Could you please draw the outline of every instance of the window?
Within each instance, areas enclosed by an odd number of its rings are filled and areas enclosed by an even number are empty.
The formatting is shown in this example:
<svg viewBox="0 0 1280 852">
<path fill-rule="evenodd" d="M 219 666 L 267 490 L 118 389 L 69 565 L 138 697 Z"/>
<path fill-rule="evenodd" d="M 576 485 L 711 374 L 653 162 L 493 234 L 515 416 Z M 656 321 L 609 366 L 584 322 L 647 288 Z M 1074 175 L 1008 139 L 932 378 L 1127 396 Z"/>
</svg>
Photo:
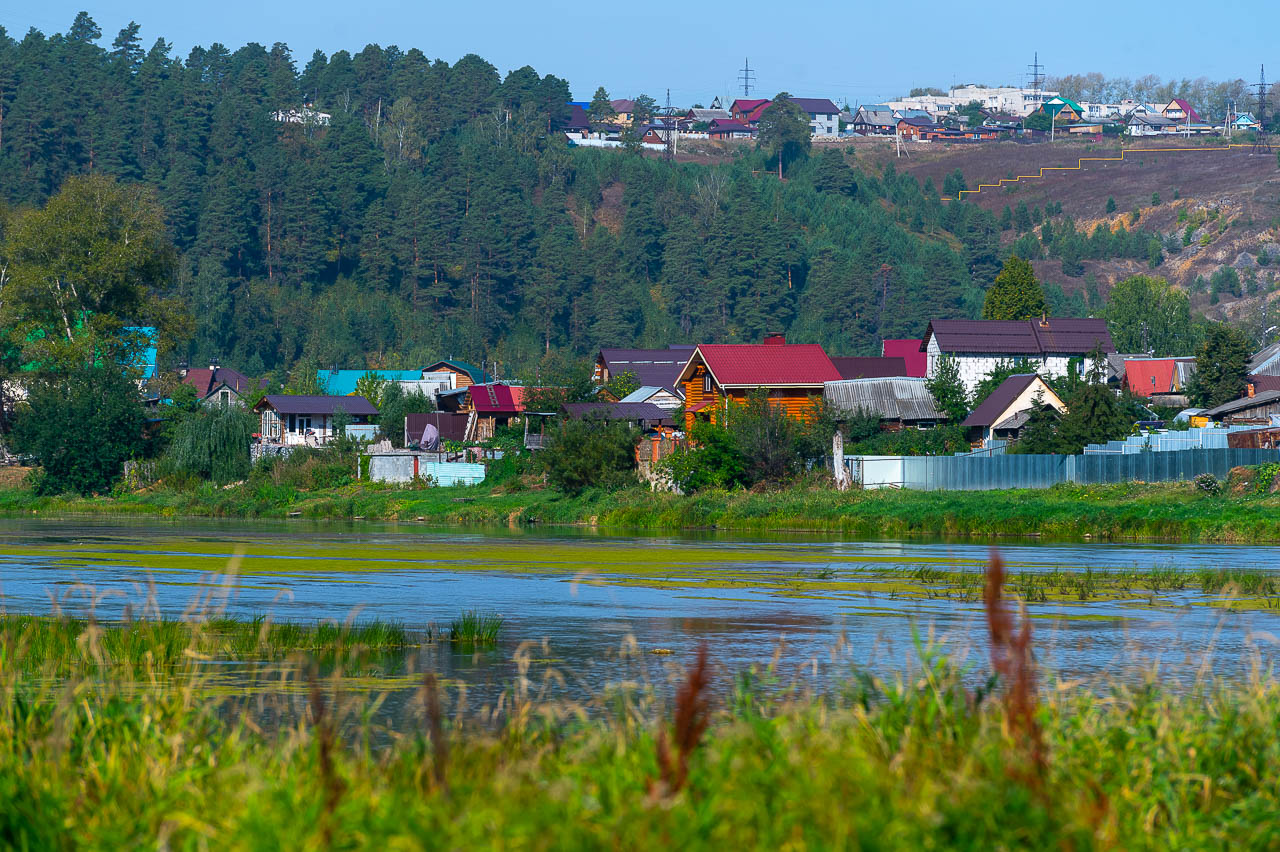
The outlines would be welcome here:
<svg viewBox="0 0 1280 852">
<path fill-rule="evenodd" d="M 226 408 L 229 404 L 230 398 L 230 392 L 224 388 L 219 395 L 219 400 L 222 408 Z"/>
<path fill-rule="evenodd" d="M 302 415 L 297 415 L 297 431 L 302 432 L 311 429 L 312 424 L 311 421 L 311 416 L 306 414 Z"/>
<path fill-rule="evenodd" d="M 708 373 L 703 375 L 703 393 L 711 393 L 713 390 L 713 384 L 711 375 Z"/>
</svg>

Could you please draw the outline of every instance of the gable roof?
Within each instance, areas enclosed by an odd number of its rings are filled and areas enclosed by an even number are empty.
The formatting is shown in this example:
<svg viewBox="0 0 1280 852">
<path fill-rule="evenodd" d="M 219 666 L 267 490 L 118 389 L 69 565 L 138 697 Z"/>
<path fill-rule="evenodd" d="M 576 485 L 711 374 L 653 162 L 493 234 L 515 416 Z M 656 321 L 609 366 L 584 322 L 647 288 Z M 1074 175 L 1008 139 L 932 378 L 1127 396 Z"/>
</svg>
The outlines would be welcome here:
<svg viewBox="0 0 1280 852">
<path fill-rule="evenodd" d="M 1105 320 L 1090 318 L 1050 318 L 1043 320 L 937 320 L 931 321 L 920 344 L 922 350 L 926 352 L 930 338 L 936 338 L 940 349 L 947 353 L 957 353 L 1005 355 L 1084 355 L 1100 347 L 1104 354 L 1115 351 Z"/>
<path fill-rule="evenodd" d="M 686 113 L 686 117 L 696 122 L 710 122 L 716 119 L 729 119 L 732 117 L 729 111 L 723 109 L 693 108 Z"/>
<path fill-rule="evenodd" d="M 641 349 L 601 348 L 598 357 L 612 376 L 631 371 L 642 386 L 658 386 L 677 393 L 678 377 L 696 347 L 690 345 L 674 344 L 665 349 Z"/>
<path fill-rule="evenodd" d="M 738 120 L 732 119 L 715 119 L 710 122 L 710 130 L 717 132 L 754 132 L 754 129 Z"/>
<path fill-rule="evenodd" d="M 473 409 L 481 414 L 517 413 L 524 410 L 523 402 L 524 388 L 519 386 L 512 386 L 502 383 L 475 383 L 467 388 Z"/>
<path fill-rule="evenodd" d="M 1175 98 L 1165 106 L 1166 112 L 1170 107 L 1175 106 L 1183 112 L 1186 116 L 1195 122 L 1200 122 L 1201 118 L 1192 106 L 1185 99 Z"/>
<path fill-rule="evenodd" d="M 615 113 L 630 113 L 634 111 L 636 102 L 632 99 L 614 99 L 610 101 L 611 106 Z"/>
<path fill-rule="evenodd" d="M 841 380 L 841 375 L 820 345 L 814 344 L 700 344 L 678 375 L 682 382 L 691 371 L 695 361 L 702 359 L 720 387 L 818 387 L 829 381 Z"/>
<path fill-rule="evenodd" d="M 947 415 L 937 408 L 936 402 L 928 390 L 924 379 L 918 378 L 893 377 L 885 378 L 844 380 L 829 382 L 824 385 L 824 400 L 832 406 L 846 412 L 862 411 L 876 414 L 883 420 L 911 422 L 947 420 Z"/>
<path fill-rule="evenodd" d="M 1280 375 L 1280 341 L 1267 346 L 1252 356 L 1246 371 L 1251 374 Z"/>
<path fill-rule="evenodd" d="M 976 407 L 962 423 L 962 427 L 989 427 L 1006 418 L 1007 410 L 1021 394 L 1034 384 L 1044 381 L 1035 373 L 1010 375 Z M 1052 389 L 1045 385 L 1045 391 L 1061 403 Z"/>
<path fill-rule="evenodd" d="M 1148 397 L 1157 393 L 1161 394 L 1174 393 L 1182 387 L 1182 375 L 1185 371 L 1179 369 L 1181 363 L 1189 359 L 1166 358 L 1162 359 L 1143 358 L 1141 359 L 1127 359 L 1124 364 L 1124 373 L 1126 385 L 1132 393 L 1139 396 Z"/>
<path fill-rule="evenodd" d="M 753 99 L 742 98 L 733 100 L 729 110 L 733 113 L 741 112 L 748 113 L 768 105 L 771 101 L 768 99 Z"/>
<path fill-rule="evenodd" d="M 904 358 L 907 370 L 906 375 L 910 377 L 925 377 L 927 373 L 927 355 L 920 339 L 887 339 L 882 342 L 882 355 L 888 357 L 900 357 Z"/>
<path fill-rule="evenodd" d="M 564 125 L 563 129 L 570 130 L 585 130 L 590 128 L 590 124 L 587 112 L 583 107 L 577 104 L 571 104 L 569 117 Z"/>
<path fill-rule="evenodd" d="M 359 416 L 373 416 L 378 414 L 378 410 L 363 396 L 317 395 L 281 395 L 266 395 L 257 405 L 257 410 L 268 406 L 281 414 L 311 414 L 332 415 L 338 408 L 342 408 L 349 414 Z"/>
<path fill-rule="evenodd" d="M 831 360 L 843 379 L 901 377 L 908 377 L 906 362 L 903 357 L 832 357 Z"/>
<path fill-rule="evenodd" d="M 189 385 L 195 389 L 198 397 L 202 399 L 206 397 L 214 390 L 224 384 L 239 395 L 255 387 L 255 382 L 240 372 L 230 368 L 221 367 L 189 369 L 181 379 L 182 383 Z M 265 378 L 256 383 L 256 387 L 266 387 L 268 382 Z"/>
<path fill-rule="evenodd" d="M 909 126 L 922 127 L 930 127 L 934 126 L 934 121 L 932 117 L 924 116 L 903 116 L 898 123 L 903 123 Z"/>
<path fill-rule="evenodd" d="M 657 386 L 645 385 L 638 388 L 634 391 L 620 399 L 618 403 L 624 403 L 647 402 L 659 394 L 666 393 L 681 399 L 682 395 L 678 389 L 673 389 L 661 386 Z"/>
<path fill-rule="evenodd" d="M 484 383 L 493 380 L 493 376 L 472 363 L 453 359 L 443 359 L 425 368 L 423 372 L 437 372 L 443 369 L 467 374 L 474 383 Z"/>
<path fill-rule="evenodd" d="M 789 100 L 806 113 L 825 114 L 839 114 L 839 109 L 831 100 L 826 98 L 809 98 L 793 97 Z"/>
<path fill-rule="evenodd" d="M 1060 112 L 1063 107 L 1069 107 L 1078 114 L 1083 114 L 1083 108 L 1076 102 L 1069 98 L 1060 95 L 1049 99 L 1042 105 L 1046 112 Z M 1058 107 L 1058 110 L 1052 111 L 1048 108 L 1052 106 Z"/>
</svg>

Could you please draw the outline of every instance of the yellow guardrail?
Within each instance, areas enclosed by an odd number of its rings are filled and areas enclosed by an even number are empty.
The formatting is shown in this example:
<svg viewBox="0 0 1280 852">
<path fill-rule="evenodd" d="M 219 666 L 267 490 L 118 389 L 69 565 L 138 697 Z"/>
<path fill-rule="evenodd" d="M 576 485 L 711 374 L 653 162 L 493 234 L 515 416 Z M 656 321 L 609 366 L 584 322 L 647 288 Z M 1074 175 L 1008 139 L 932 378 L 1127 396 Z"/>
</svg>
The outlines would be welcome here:
<svg viewBox="0 0 1280 852">
<path fill-rule="evenodd" d="M 1123 162 L 1128 153 L 1144 154 L 1166 152 L 1200 152 L 1227 151 L 1237 148 L 1252 148 L 1254 144 L 1230 143 L 1226 145 L 1210 147 L 1188 147 L 1140 148 L 1122 149 L 1118 157 L 1079 157 L 1077 166 L 1051 166 L 1041 167 L 1037 175 L 1022 175 L 1012 178 L 1002 178 L 995 184 L 981 183 L 974 189 L 958 190 L 958 197 L 945 197 L 941 200 L 949 201 L 962 200 L 966 194 L 976 194 L 987 188 L 997 188 L 1024 180 L 1044 178 L 1047 171 L 1075 171 L 1082 170 L 1086 162 Z"/>
</svg>

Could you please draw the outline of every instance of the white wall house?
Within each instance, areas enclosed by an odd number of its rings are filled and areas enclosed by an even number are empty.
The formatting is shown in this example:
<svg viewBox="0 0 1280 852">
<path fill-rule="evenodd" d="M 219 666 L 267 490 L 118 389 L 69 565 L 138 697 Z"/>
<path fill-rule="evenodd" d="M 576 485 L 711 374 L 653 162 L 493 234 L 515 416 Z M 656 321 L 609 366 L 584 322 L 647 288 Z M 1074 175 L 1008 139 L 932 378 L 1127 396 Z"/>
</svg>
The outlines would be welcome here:
<svg viewBox="0 0 1280 852">
<path fill-rule="evenodd" d="M 797 98 L 790 99 L 809 117 L 811 136 L 837 136 L 839 132 L 839 109 L 831 100 L 824 98 Z"/>
<path fill-rule="evenodd" d="M 356 395 L 341 396 L 266 395 L 254 408 L 260 417 L 260 434 L 263 442 L 286 445 L 321 445 L 335 437 L 334 418 L 339 407 L 347 413 L 350 425 L 367 424 L 370 417 L 375 417 L 379 411 L 364 397 Z"/>
<path fill-rule="evenodd" d="M 1067 375 L 1072 359 L 1085 358 L 1097 348 L 1105 354 L 1115 352 L 1105 321 L 1100 319 L 1049 318 L 1042 320 L 1008 321 L 958 320 L 936 320 L 931 322 L 925 334 L 924 343 L 927 359 L 927 376 L 934 377 L 944 356 L 956 361 L 962 382 L 969 393 L 1001 363 L 1013 363 L 1031 373 L 1059 377 Z"/>
</svg>

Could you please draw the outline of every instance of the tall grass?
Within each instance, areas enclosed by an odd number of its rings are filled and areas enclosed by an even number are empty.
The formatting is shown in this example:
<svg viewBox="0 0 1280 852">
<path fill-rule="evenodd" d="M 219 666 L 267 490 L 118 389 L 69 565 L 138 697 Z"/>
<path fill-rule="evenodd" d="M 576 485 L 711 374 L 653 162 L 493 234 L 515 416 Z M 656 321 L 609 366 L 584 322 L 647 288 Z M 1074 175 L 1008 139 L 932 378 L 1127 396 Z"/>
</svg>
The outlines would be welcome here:
<svg viewBox="0 0 1280 852">
<path fill-rule="evenodd" d="M 503 623 L 503 618 L 495 613 L 484 613 L 474 610 L 464 612 L 451 623 L 448 635 L 451 643 L 466 646 L 491 646 L 495 645 Z"/>
</svg>

